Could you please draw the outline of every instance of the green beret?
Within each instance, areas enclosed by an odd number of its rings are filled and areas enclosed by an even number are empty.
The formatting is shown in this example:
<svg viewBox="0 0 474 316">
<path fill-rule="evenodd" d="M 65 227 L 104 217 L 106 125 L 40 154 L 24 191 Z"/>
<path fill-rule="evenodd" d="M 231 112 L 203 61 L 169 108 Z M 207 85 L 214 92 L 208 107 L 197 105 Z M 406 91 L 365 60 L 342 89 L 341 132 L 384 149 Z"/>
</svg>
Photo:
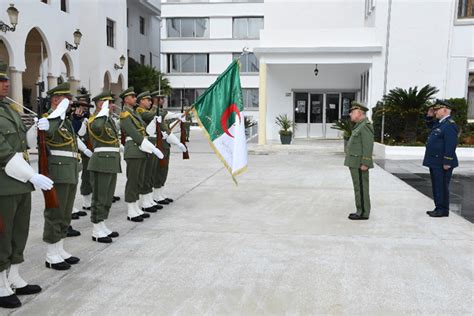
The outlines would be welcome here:
<svg viewBox="0 0 474 316">
<path fill-rule="evenodd" d="M 48 91 L 47 92 L 48 95 L 71 95 L 70 86 L 71 85 L 67 82 L 65 82 L 53 88 Z"/>
<path fill-rule="evenodd" d="M 132 87 L 130 87 L 128 88 L 123 91 L 122 92 L 119 96 L 119 97 L 123 99 L 127 96 L 132 95 L 136 95 L 135 91 L 134 93 L 134 88 Z"/>
<path fill-rule="evenodd" d="M 150 93 L 151 98 L 152 97 L 156 97 L 160 98 L 161 97 L 165 97 L 163 96 L 165 95 L 161 94 L 161 90 L 157 90 Z"/>
<path fill-rule="evenodd" d="M 151 99 L 151 96 L 149 91 L 145 91 L 141 93 L 137 96 L 137 102 L 140 102 L 141 99 L 147 99 L 145 98 Z"/>
<path fill-rule="evenodd" d="M 366 112 L 370 110 L 365 106 L 361 104 L 356 101 L 354 101 L 351 103 L 351 107 L 350 107 L 349 111 L 356 110 L 360 110 L 364 112 Z"/>
<path fill-rule="evenodd" d="M 453 105 L 447 101 L 445 100 L 436 99 L 435 104 L 433 106 L 434 109 L 438 109 L 445 108 L 452 109 L 453 107 Z"/>
<path fill-rule="evenodd" d="M 7 64 L 4 63 L 0 61 L 0 80 L 9 80 L 9 78 L 7 74 L 7 70 L 8 68 Z"/>
<path fill-rule="evenodd" d="M 110 100 L 108 101 L 114 100 L 114 95 L 110 92 L 112 91 L 105 91 L 101 93 L 92 98 L 92 101 L 96 102 L 99 101 L 103 101 Z"/>
</svg>

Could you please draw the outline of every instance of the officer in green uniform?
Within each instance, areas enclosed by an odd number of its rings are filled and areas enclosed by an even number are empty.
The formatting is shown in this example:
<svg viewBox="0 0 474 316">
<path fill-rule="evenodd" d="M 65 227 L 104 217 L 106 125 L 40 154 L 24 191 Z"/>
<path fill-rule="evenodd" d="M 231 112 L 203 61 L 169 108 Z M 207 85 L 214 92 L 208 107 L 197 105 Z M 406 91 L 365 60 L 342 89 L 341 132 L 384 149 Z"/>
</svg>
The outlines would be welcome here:
<svg viewBox="0 0 474 316">
<path fill-rule="evenodd" d="M 112 242 L 112 238 L 118 237 L 119 233 L 111 231 L 107 226 L 105 222 L 108 218 L 113 201 L 113 195 L 115 190 L 117 179 L 117 173 L 121 173 L 120 156 L 120 147 L 119 134 L 115 124 L 110 118 L 110 114 L 113 110 L 113 104 L 114 100 L 110 92 L 104 92 L 94 98 L 96 106 L 96 114 L 89 119 L 88 128 L 88 133 L 93 143 L 94 152 L 90 160 L 88 167 L 91 174 L 92 186 L 92 201 L 91 220 L 93 224 L 92 240 L 103 243 L 108 243 Z"/>
<path fill-rule="evenodd" d="M 52 180 L 35 172 L 28 162 L 28 158 L 26 138 L 26 128 L 14 106 L 5 101 L 9 88 L 9 79 L 6 73 L 7 65 L 0 62 L 0 195 L 0 242 L 0 307 L 7 308 L 15 308 L 22 305 L 17 295 L 25 295 L 38 293 L 42 289 L 37 285 L 30 285 L 19 275 L 19 266 L 24 260 L 23 254 L 28 237 L 31 207 L 31 193 L 34 189 L 33 185 L 44 190 L 50 190 L 54 184 Z"/>
<path fill-rule="evenodd" d="M 372 125 L 366 116 L 368 108 L 354 101 L 351 106 L 350 111 L 350 117 L 351 121 L 356 123 L 352 130 L 351 136 L 348 142 L 344 165 L 349 167 L 352 179 L 354 189 L 357 212 L 349 214 L 349 219 L 354 220 L 368 220 L 370 213 L 369 176 L 369 169 L 374 167 L 372 157 L 374 141 L 374 130 Z"/>
<path fill-rule="evenodd" d="M 146 138 L 145 124 L 140 116 L 135 112 L 134 107 L 136 103 L 136 94 L 131 86 L 120 94 L 123 101 L 123 110 L 120 115 L 120 125 L 125 141 L 124 158 L 127 164 L 127 171 L 126 169 L 127 180 L 125 190 L 125 201 L 128 206 L 128 214 L 127 219 L 131 221 L 139 222 L 150 215 L 142 211 L 138 205 L 140 189 L 145 178 L 145 173 L 147 154 L 155 154 L 159 159 L 163 158 L 163 154 Z"/>
<path fill-rule="evenodd" d="M 51 108 L 45 118 L 40 119 L 39 123 L 48 120 L 49 128 L 45 129 L 46 135 L 46 143 L 50 154 L 48 158 L 48 162 L 49 174 L 54 182 L 59 200 L 59 208 L 55 209 L 45 209 L 44 214 L 45 221 L 44 226 L 43 239 L 47 244 L 46 260 L 45 264 L 47 268 L 51 268 L 57 270 L 64 270 L 69 269 L 71 264 L 78 264 L 79 258 L 73 256 L 64 250 L 64 242 L 71 219 L 71 215 L 73 207 L 78 183 L 79 157 L 77 141 L 77 136 L 73 128 L 71 119 L 66 114 L 70 104 L 71 95 L 70 90 L 70 86 L 67 82 L 57 86 L 47 92 L 51 99 Z M 38 129 L 43 129 L 39 125 Z"/>
</svg>

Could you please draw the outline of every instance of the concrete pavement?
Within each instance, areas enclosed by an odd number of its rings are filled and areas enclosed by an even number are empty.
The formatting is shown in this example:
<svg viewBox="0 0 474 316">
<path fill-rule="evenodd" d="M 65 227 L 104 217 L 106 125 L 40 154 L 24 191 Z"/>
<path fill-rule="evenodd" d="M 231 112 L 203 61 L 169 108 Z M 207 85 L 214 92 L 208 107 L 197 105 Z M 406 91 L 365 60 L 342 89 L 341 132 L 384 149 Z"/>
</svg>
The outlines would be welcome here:
<svg viewBox="0 0 474 316">
<path fill-rule="evenodd" d="M 65 273 L 44 268 L 45 245 L 41 242 L 42 226 L 42 195 L 36 191 L 33 197 L 34 207 L 25 263 L 22 268 L 25 279 L 43 286 L 43 292 L 35 296 L 21 298 L 25 306 L 12 312 L 14 315 L 197 315 L 370 314 L 467 314 L 473 312 L 473 237 L 472 224 L 456 215 L 441 219 L 429 218 L 424 212 L 433 208 L 432 200 L 377 166 L 371 174 L 372 215 L 370 221 L 354 222 L 347 220 L 347 215 L 354 210 L 353 194 L 349 172 L 343 165 L 342 141 L 304 142 L 290 146 L 250 147 L 249 171 L 240 177 L 236 187 L 199 132 L 193 132 L 190 146 L 191 160 L 183 161 L 178 153 L 173 155 L 168 192 L 177 201 L 142 223 L 126 222 L 126 207 L 123 201 L 124 176 L 120 175 L 117 191 L 123 200 L 113 206 L 109 227 L 120 232 L 121 236 L 108 246 L 91 242 L 91 225 L 87 217 L 73 222 L 73 226 L 82 232 L 82 236 L 66 240 L 66 249 L 81 258 L 81 262 Z M 80 207 L 80 196 L 75 206 Z"/>
</svg>

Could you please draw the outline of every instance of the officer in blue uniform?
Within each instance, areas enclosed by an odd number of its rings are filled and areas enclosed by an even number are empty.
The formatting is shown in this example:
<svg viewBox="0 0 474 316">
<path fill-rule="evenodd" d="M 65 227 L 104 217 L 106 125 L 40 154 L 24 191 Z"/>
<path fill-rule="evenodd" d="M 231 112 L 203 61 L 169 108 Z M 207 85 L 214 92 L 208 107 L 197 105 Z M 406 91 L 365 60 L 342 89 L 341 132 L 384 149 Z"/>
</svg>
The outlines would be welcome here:
<svg viewBox="0 0 474 316">
<path fill-rule="evenodd" d="M 432 183 L 433 196 L 435 204 L 435 209 L 426 213 L 432 217 L 449 217 L 449 186 L 452 174 L 454 168 L 458 166 L 458 160 L 455 151 L 456 151 L 458 136 L 458 130 L 457 126 L 451 117 L 451 113 L 452 105 L 446 101 L 437 99 L 435 105 L 428 110 L 427 119 L 427 125 L 431 130 L 427 141 L 425 155 L 423 165 L 429 167 Z"/>
</svg>

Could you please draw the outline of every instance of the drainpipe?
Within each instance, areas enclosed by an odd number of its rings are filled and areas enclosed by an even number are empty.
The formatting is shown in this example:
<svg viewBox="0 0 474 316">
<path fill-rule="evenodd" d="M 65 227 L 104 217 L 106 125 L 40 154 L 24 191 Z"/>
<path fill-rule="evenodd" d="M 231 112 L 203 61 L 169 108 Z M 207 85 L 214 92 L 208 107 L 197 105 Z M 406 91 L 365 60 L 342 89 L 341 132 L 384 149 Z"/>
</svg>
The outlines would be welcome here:
<svg viewBox="0 0 474 316">
<path fill-rule="evenodd" d="M 386 34 L 385 56 L 384 80 L 383 95 L 385 96 L 387 92 L 388 69 L 389 52 L 390 44 L 391 20 L 392 4 L 392 0 L 389 0 L 388 7 L 387 27 Z M 383 145 L 384 141 L 384 137 L 385 117 L 385 108 L 383 108 L 382 122 L 381 131 L 381 142 Z"/>
</svg>

